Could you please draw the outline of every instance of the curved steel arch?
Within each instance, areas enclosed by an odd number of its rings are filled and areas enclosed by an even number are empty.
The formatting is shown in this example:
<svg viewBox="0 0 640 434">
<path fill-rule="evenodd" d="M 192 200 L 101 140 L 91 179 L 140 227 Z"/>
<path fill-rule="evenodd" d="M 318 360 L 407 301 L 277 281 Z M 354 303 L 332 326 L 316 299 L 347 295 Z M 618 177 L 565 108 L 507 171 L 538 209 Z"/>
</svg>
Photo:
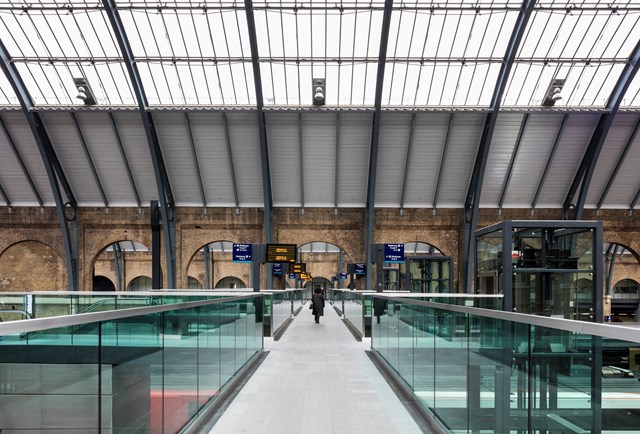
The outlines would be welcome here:
<svg viewBox="0 0 640 434">
<path fill-rule="evenodd" d="M 0 56 L 2 60 L 1 65 L 4 72 L 19 100 L 41 155 L 53 193 L 65 251 L 69 291 L 79 290 L 78 266 L 77 225 L 77 202 L 63 171 L 39 113 L 33 110 L 34 105 L 31 97 L 4 44 L 0 39 Z M 67 201 L 63 199 L 60 185 L 64 189 Z M 66 215 L 67 207 L 71 208 L 72 216 Z M 68 223 L 71 224 L 72 231 L 70 231 Z"/>
<path fill-rule="evenodd" d="M 159 143 L 157 133 L 151 112 L 148 109 L 148 103 L 139 71 L 135 63 L 132 50 L 122 22 L 116 7 L 115 0 L 102 0 L 103 5 L 110 22 L 120 49 L 123 61 L 126 66 L 138 104 L 149 146 L 155 174 L 161 212 L 165 242 L 165 250 L 167 265 L 167 284 L 169 288 L 176 288 L 176 249 L 175 204 Z"/>
<path fill-rule="evenodd" d="M 491 101 L 491 110 L 487 115 L 479 145 L 473 171 L 464 206 L 464 242 L 463 265 L 463 288 L 465 292 L 469 292 L 471 288 L 473 266 L 472 262 L 475 246 L 475 231 L 477 224 L 479 206 L 484 174 L 496 121 L 505 87 L 519 47 L 535 4 L 535 0 L 524 0 L 521 6 L 520 11 L 510 38 Z"/>
<path fill-rule="evenodd" d="M 366 222 L 366 233 L 364 241 L 365 263 L 370 263 L 372 258 L 374 214 L 376 178 L 380 124 L 382 96 L 384 81 L 384 76 L 392 10 L 393 0 L 385 0 L 384 13 L 381 30 L 379 55 L 378 60 L 377 78 L 374 105 L 369 165 L 365 220 Z M 366 275 L 366 284 L 368 289 L 372 289 L 372 274 L 369 265 Z"/>
<path fill-rule="evenodd" d="M 586 198 L 595 168 L 605 141 L 626 91 L 636 75 L 640 66 L 640 39 L 631 54 L 607 102 L 606 108 L 607 112 L 600 115 L 599 119 L 586 151 L 563 204 L 563 217 L 567 220 L 569 211 L 573 206 L 574 210 L 573 218 L 577 220 L 582 218 Z M 579 185 L 580 189 L 576 203 L 572 203 Z"/>
</svg>

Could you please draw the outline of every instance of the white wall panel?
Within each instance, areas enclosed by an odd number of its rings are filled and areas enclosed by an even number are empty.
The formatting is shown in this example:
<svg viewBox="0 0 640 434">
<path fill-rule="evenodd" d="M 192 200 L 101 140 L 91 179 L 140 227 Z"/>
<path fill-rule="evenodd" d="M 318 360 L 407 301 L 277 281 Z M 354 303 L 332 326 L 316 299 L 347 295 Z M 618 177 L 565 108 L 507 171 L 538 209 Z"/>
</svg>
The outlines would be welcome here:
<svg viewBox="0 0 640 434">
<path fill-rule="evenodd" d="M 114 112 L 114 118 L 133 177 L 138 190 L 142 206 L 147 207 L 150 205 L 150 201 L 159 199 L 157 186 L 150 149 L 139 112 Z"/>
<path fill-rule="evenodd" d="M 127 174 L 125 163 L 122 158 L 108 114 L 104 112 L 78 112 L 76 115 L 101 183 L 110 206 L 137 206 L 135 195 Z"/>
<path fill-rule="evenodd" d="M 227 116 L 237 182 L 240 205 L 245 207 L 264 206 L 264 201 L 259 131 L 257 123 L 258 119 L 255 112 L 229 112 Z"/>
<path fill-rule="evenodd" d="M 596 208 L 609 180 L 613 174 L 616 164 L 638 119 L 638 114 L 632 114 L 618 113 L 615 117 L 605 141 L 597 162 L 585 203 L 585 208 Z M 635 190 L 636 186 L 628 185 L 620 186 L 614 191 L 610 190 L 605 199 L 602 207 L 625 208 L 629 206 L 629 194 L 630 190 Z"/>
<path fill-rule="evenodd" d="M 496 122 L 493 135 L 491 141 L 485 169 L 484 178 L 482 182 L 482 191 L 480 201 L 480 207 L 498 207 L 502 191 L 504 187 L 508 173 L 510 163 L 522 124 L 524 115 L 520 113 L 499 113 Z"/>
<path fill-rule="evenodd" d="M 367 192 L 369 156 L 371 139 L 373 113 L 354 113 L 342 112 L 340 116 L 341 125 L 340 130 L 339 156 L 340 160 L 339 177 L 339 193 L 338 204 L 342 207 L 366 207 L 366 196 Z"/>
<path fill-rule="evenodd" d="M 273 194 L 273 205 L 283 207 L 301 207 L 301 201 L 300 153 L 298 119 L 299 113 L 281 112 L 266 113 L 266 119 L 269 148 L 271 171 L 271 178 Z"/>
<path fill-rule="evenodd" d="M 42 199 L 45 206 L 56 206 L 51 187 L 41 155 L 31 130 L 23 113 L 21 112 L 8 112 L 2 114 L 11 135 L 18 149 L 28 171 Z M 32 196 L 33 203 L 26 197 L 26 202 L 22 205 L 37 205 L 37 200 Z"/>
<path fill-rule="evenodd" d="M 171 187 L 176 205 L 181 206 L 203 206 L 203 200 L 196 171 L 196 167 L 190 141 L 184 112 L 163 112 L 154 114 L 154 120 Z"/>
<path fill-rule="evenodd" d="M 503 208 L 514 208 L 531 207 L 538 186 L 542 177 L 545 167 L 563 118 L 563 114 L 555 113 L 531 113 L 528 122 L 513 169 L 511 180 L 505 195 Z"/>
<path fill-rule="evenodd" d="M 3 130 L 0 134 L 0 184 L 7 195 L 11 205 L 18 206 L 38 206 L 38 202 L 35 195 L 30 187 L 26 177 L 20 166 L 18 161 Z M 1 197 L 0 198 L 1 204 L 7 205 Z M 6 114 L 1 114 L 5 118 Z"/>
<path fill-rule="evenodd" d="M 588 144 L 595 126 L 600 115 L 592 113 L 578 114 L 570 114 L 567 120 L 549 171 L 543 185 L 537 206 L 539 208 L 555 208 L 562 207 L 564 201 Z"/>
<path fill-rule="evenodd" d="M 449 120 L 451 113 L 417 113 L 414 131 L 412 148 L 408 167 L 407 184 L 405 194 L 405 208 L 413 208 L 432 207 L 436 188 Z"/>
<path fill-rule="evenodd" d="M 191 112 L 189 116 L 206 198 L 208 206 L 220 207 L 225 206 L 235 207 L 235 202 L 231 165 L 229 160 L 223 118 L 223 114 L 219 112 Z M 232 144 L 232 156 L 236 170 L 238 165 Z"/>
<path fill-rule="evenodd" d="M 454 119 L 442 177 L 441 188 L 437 202 L 438 208 L 455 207 L 460 207 L 464 206 L 465 199 L 472 173 L 479 142 L 486 117 L 485 113 L 456 113 Z"/>
<path fill-rule="evenodd" d="M 336 113 L 303 113 L 302 120 L 303 142 L 303 169 L 305 206 L 329 207 L 333 206 L 335 202 L 336 122 Z"/>
<path fill-rule="evenodd" d="M 383 112 L 381 116 L 380 132 L 379 136 L 375 199 L 375 207 L 399 207 L 403 184 L 411 121 L 411 112 Z"/>
</svg>

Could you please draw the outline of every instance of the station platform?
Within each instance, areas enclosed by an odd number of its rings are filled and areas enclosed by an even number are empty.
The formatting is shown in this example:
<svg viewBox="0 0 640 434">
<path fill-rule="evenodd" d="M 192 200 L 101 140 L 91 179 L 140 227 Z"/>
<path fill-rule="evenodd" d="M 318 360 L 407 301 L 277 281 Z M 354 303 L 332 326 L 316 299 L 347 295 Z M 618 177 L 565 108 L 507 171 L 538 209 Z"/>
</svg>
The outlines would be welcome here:
<svg viewBox="0 0 640 434">
<path fill-rule="evenodd" d="M 370 339 L 365 338 L 360 342 L 356 340 L 328 301 L 320 324 L 316 324 L 306 304 L 294 319 L 280 339 L 265 338 L 264 346 L 268 355 L 223 412 L 206 423 L 209 434 L 261 433 L 266 434 L 368 434 L 372 433 L 399 434 L 427 433 L 426 427 L 420 425 L 390 386 L 367 354 L 370 349 Z"/>
</svg>

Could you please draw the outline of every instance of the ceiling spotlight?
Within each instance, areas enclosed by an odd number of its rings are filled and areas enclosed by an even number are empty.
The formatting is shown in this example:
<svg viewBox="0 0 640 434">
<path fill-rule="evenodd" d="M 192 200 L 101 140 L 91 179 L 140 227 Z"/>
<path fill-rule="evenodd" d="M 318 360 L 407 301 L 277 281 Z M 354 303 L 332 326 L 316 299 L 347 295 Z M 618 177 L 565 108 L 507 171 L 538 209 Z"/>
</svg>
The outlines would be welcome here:
<svg viewBox="0 0 640 434">
<path fill-rule="evenodd" d="M 542 105 L 549 107 L 555 105 L 555 103 L 563 98 L 561 93 L 566 80 L 567 79 L 558 79 L 556 78 L 551 81 L 545 95 Z"/>
<path fill-rule="evenodd" d="M 325 78 L 312 78 L 313 100 L 313 105 L 325 105 Z"/>
</svg>

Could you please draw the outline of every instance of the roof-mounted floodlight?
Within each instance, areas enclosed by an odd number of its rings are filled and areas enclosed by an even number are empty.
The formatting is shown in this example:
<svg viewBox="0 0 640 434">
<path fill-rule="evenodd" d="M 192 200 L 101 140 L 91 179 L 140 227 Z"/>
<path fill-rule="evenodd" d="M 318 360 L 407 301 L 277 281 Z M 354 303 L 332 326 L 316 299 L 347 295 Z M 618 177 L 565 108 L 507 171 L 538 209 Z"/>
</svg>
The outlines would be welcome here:
<svg viewBox="0 0 640 434">
<path fill-rule="evenodd" d="M 85 105 L 92 105 L 96 104 L 95 99 L 86 79 L 86 78 L 83 77 L 79 78 L 74 78 L 74 82 L 77 90 L 76 98 L 82 100 Z"/>
<path fill-rule="evenodd" d="M 325 105 L 325 78 L 314 78 L 312 80 L 313 88 L 312 86 L 313 92 L 313 105 Z"/>
<path fill-rule="evenodd" d="M 542 105 L 549 107 L 555 105 L 555 103 L 563 98 L 561 93 L 566 79 L 553 79 L 550 84 L 545 95 Z"/>
</svg>

